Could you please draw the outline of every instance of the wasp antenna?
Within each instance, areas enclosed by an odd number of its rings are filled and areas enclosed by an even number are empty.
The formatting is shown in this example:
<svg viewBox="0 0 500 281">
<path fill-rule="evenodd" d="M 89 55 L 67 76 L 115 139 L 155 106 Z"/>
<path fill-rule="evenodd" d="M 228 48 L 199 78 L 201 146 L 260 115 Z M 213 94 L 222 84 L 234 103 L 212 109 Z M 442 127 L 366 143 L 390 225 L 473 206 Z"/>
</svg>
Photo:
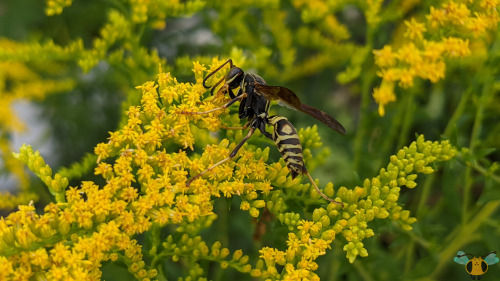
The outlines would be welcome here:
<svg viewBox="0 0 500 281">
<path fill-rule="evenodd" d="M 318 187 L 310 174 L 306 171 L 305 173 L 308 177 L 310 181 L 315 188 L 318 193 L 325 199 L 331 202 L 342 206 L 343 208 L 344 206 L 345 205 L 341 202 L 334 201 L 334 200 L 330 198 L 321 191 Z"/>
<path fill-rule="evenodd" d="M 207 86 L 206 83 L 207 80 L 216 73 L 223 67 L 228 63 L 229 63 L 231 68 L 233 67 L 232 59 L 229 59 L 220 66 L 204 78 L 203 83 L 202 83 L 205 88 L 208 89 L 212 87 L 213 86 Z"/>
<path fill-rule="evenodd" d="M 212 85 L 211 94 L 212 96 L 214 91 L 216 89 L 218 85 L 222 83 L 225 78 L 226 77 L 222 77 L 213 87 Z"/>
</svg>

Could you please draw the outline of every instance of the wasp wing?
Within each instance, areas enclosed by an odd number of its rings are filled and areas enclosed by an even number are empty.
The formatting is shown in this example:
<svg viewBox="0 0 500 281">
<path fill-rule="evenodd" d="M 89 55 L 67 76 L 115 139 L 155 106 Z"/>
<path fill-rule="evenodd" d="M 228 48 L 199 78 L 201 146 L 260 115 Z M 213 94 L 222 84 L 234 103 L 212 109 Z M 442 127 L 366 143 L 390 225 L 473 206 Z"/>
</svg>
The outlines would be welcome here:
<svg viewBox="0 0 500 281">
<path fill-rule="evenodd" d="M 492 253 L 488 253 L 485 257 L 484 260 L 488 265 L 492 265 L 498 263 L 500 259 L 497 257 L 496 256 L 496 252 L 490 252 Z"/>
<path fill-rule="evenodd" d="M 462 251 L 459 251 L 458 250 L 457 255 L 454 259 L 455 262 L 459 264 L 463 264 L 463 265 L 467 264 L 469 260 L 466 254 Z"/>
<path fill-rule="evenodd" d="M 278 86 L 271 86 L 255 83 L 255 90 L 269 100 L 277 100 L 282 102 L 286 106 L 296 110 L 307 114 L 315 118 L 331 128 L 342 134 L 346 134 L 345 128 L 335 119 L 326 113 L 318 109 L 308 105 L 302 103 L 295 93 L 289 89 L 284 87 Z"/>
</svg>

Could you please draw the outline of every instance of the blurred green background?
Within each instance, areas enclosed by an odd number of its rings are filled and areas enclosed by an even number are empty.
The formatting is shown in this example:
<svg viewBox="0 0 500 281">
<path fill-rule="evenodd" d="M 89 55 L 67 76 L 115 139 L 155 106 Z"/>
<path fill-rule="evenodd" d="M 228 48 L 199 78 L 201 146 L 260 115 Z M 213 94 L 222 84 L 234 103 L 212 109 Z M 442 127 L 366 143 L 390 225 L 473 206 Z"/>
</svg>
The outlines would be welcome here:
<svg viewBox="0 0 500 281">
<path fill-rule="evenodd" d="M 498 28 L 490 29 L 484 39 L 470 36 L 471 56 L 464 59 L 446 60 L 446 77 L 437 83 L 416 79 L 410 88 L 397 88 L 397 100 L 386 106 L 386 115 L 381 117 L 370 94 L 380 82 L 372 52 L 388 44 L 401 45 L 404 21 L 413 18 L 425 19 L 431 7 L 440 7 L 441 1 L 384 1 L 374 11 L 374 1 L 266 1 L 120 1 L 68 1 L 71 5 L 64 8 L 66 1 L 1 0 L 0 5 L 0 107 L 13 108 L 19 119 L 37 120 L 22 132 L 12 126 L 12 119 L 0 118 L 0 138 L 15 152 L 24 141 L 40 150 L 53 170 L 80 164 L 82 173 L 68 174 L 74 187 L 84 180 L 93 180 L 94 146 L 108 137 L 108 132 L 118 128 L 129 105 L 138 103 L 140 94 L 134 87 L 155 78 L 159 64 L 180 81 L 193 82 L 192 61 L 209 64 L 212 57 L 232 58 L 246 71 L 260 74 L 270 85 L 280 85 L 292 89 L 304 103 L 320 108 L 340 121 L 348 131 L 347 137 L 337 134 L 310 117 L 280 106 L 273 106 L 273 112 L 286 116 L 298 129 L 317 124 L 325 146 L 311 153 L 318 156 L 320 165 L 308 169 L 323 182 L 333 181 L 336 187 L 362 185 L 363 179 L 375 176 L 389 161 L 390 156 L 422 134 L 429 140 L 449 139 L 461 152 L 457 158 L 443 165 L 435 174 L 418 177 L 416 189 L 403 189 L 401 199 L 418 220 L 411 232 L 402 231 L 397 225 L 373 225 L 376 236 L 364 241 L 370 255 L 349 264 L 340 246 L 332 245 L 333 250 L 319 260 L 318 275 L 324 280 L 415 280 L 420 278 L 442 280 L 465 280 L 469 278 L 462 266 L 454 263 L 453 258 L 459 250 L 479 256 L 495 250 L 500 251 L 500 176 L 498 170 L 500 136 L 499 63 L 500 54 Z M 0 169 L 0 189 L 35 194 L 43 205 L 50 201 L 50 196 L 39 180 L 14 173 L 7 150 L 3 148 Z M 234 215 L 228 218 L 227 244 L 230 249 L 255 250 L 248 233 L 249 218 L 237 211 L 238 202 L 233 202 Z M 58 87 L 39 86 L 42 93 L 38 96 L 25 90 L 24 85 L 37 86 L 36 81 L 52 81 Z M 124 270 L 114 265 L 104 266 L 104 279 L 113 280 Z M 214 268 L 210 280 L 230 280 L 235 276 Z M 499 265 L 493 265 L 485 276 L 485 280 L 495 280 L 500 274 Z M 173 280 L 180 275 L 182 266 L 172 262 L 168 278 Z M 271 145 L 255 136 L 249 142 L 263 146 Z M 285 233 L 271 233 L 268 241 L 277 241 Z M 434 36 L 458 35 L 460 30 L 448 31 Z M 21 65 L 32 73 L 22 76 Z M 205 234 L 209 242 L 212 235 L 208 230 Z M 276 150 L 272 157 L 280 158 Z"/>
</svg>

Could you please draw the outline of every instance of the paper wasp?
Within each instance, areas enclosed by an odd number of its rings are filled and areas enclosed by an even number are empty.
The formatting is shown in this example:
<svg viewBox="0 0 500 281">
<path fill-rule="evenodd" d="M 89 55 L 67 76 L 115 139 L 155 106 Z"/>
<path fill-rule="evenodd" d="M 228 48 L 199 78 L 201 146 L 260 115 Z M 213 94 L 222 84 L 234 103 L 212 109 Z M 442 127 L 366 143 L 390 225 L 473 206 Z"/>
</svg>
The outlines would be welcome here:
<svg viewBox="0 0 500 281">
<path fill-rule="evenodd" d="M 240 100 L 239 113 L 239 119 L 247 118 L 248 122 L 241 129 L 250 128 L 245 136 L 227 158 L 220 161 L 189 180 L 188 185 L 194 180 L 218 166 L 232 159 L 243 145 L 253 134 L 257 130 L 275 142 L 293 178 L 301 174 L 307 175 L 313 186 L 322 197 L 329 201 L 343 206 L 343 203 L 332 200 L 320 191 L 305 166 L 303 160 L 302 147 L 296 130 L 293 126 L 285 117 L 277 116 L 268 116 L 269 107 L 272 100 L 276 100 L 286 106 L 305 113 L 315 118 L 331 128 L 342 134 L 346 134 L 346 130 L 337 120 L 320 110 L 302 103 L 292 90 L 279 86 L 268 86 L 263 78 L 255 74 L 246 73 L 240 68 L 235 66 L 230 58 L 228 60 L 204 78 L 203 85 L 206 89 L 211 89 L 211 94 L 224 81 L 218 93 L 229 94 L 231 101 L 220 107 L 201 112 L 180 112 L 184 114 L 205 114 L 227 108 L 236 102 Z M 230 68 L 226 75 L 211 87 L 206 85 L 207 80 L 223 68 L 228 63 Z M 266 125 L 273 126 L 273 134 L 266 131 Z M 232 91 L 239 88 L 236 94 Z"/>
</svg>

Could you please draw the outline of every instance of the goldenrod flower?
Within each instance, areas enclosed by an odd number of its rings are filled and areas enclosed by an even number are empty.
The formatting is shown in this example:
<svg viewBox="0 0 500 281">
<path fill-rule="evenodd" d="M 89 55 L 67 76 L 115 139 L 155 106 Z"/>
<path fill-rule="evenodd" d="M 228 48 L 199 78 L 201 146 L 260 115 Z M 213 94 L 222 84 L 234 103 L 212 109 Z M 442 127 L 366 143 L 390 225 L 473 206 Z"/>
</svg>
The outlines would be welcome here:
<svg viewBox="0 0 500 281">
<path fill-rule="evenodd" d="M 383 82 L 379 88 L 374 89 L 373 96 L 375 100 L 379 105 L 378 112 L 380 116 L 384 116 L 385 114 L 385 110 L 384 106 L 390 102 L 396 101 L 396 97 L 394 91 L 394 83 L 390 82 Z"/>
<path fill-rule="evenodd" d="M 428 142 L 422 137 L 390 158 L 390 163 L 374 178 L 365 180 L 363 186 L 352 189 L 341 187 L 335 192 L 332 183 L 326 185 L 325 192 L 343 202 L 344 207 L 331 203 L 322 207 L 315 207 L 311 219 L 291 211 L 285 198 L 293 196 L 310 204 L 322 200 L 309 195 L 313 187 L 301 184 L 298 178 L 292 180 L 282 159 L 274 163 L 269 160 L 269 148 L 259 149 L 249 143 L 243 146 L 236 157 L 197 178 L 188 187 L 187 179 L 226 158 L 242 137 L 242 131 L 233 132 L 217 143 L 208 143 L 209 130 L 219 130 L 222 120 L 236 122 L 236 118 L 224 118 L 226 112 L 222 111 L 204 115 L 188 115 L 180 111 L 196 111 L 218 107 L 228 101 L 224 96 L 207 97 L 198 78 L 196 84 L 180 83 L 169 74 L 160 73 L 155 81 L 144 83 L 136 89 L 142 92 L 141 104 L 129 107 L 122 128 L 111 133 L 108 142 L 96 145 L 95 152 L 99 161 L 94 172 L 105 180 L 102 187 L 91 181 L 84 181 L 77 187 L 68 187 L 68 179 L 52 171 L 40 155 L 27 146 L 23 146 L 17 158 L 27 164 L 49 187 L 56 197 L 57 204 L 48 204 L 43 214 L 36 214 L 34 206 L 21 206 L 19 211 L 0 221 L 0 254 L 9 253 L 13 258 L 5 266 L 4 277 L 21 276 L 28 278 L 40 273 L 46 278 L 65 280 L 82 276 L 99 279 L 102 263 L 121 258 L 135 277 L 142 279 L 154 278 L 157 272 L 144 264 L 141 246 L 134 237 L 145 232 L 156 232 L 168 225 L 174 226 L 181 235 L 169 236 L 162 242 L 157 241 L 150 254 L 157 257 L 170 256 L 174 262 L 186 256 L 218 262 L 224 268 L 230 267 L 256 277 L 289 280 L 317 280 L 318 258 L 326 254 L 335 239 L 340 236 L 347 241 L 343 248 L 350 262 L 369 254 L 361 241 L 374 235 L 368 224 L 375 219 L 390 219 L 398 222 L 403 229 L 410 229 L 415 220 L 398 202 L 401 186 L 415 187 L 416 173 L 430 173 L 434 171 L 430 165 L 436 161 L 444 161 L 454 156 L 456 150 L 447 142 Z M 289 229 L 284 249 L 265 247 L 259 250 L 259 258 L 252 267 L 249 256 L 237 249 L 233 254 L 218 241 L 210 247 L 196 234 L 215 220 L 213 201 L 219 197 L 241 197 L 240 209 L 247 212 L 250 217 L 260 217 L 265 208 Z M 384 82 L 374 98 L 383 106 L 394 99 L 393 87 L 396 81 L 409 83 L 413 77 L 401 68 L 390 82 Z M 316 128 L 299 131 L 305 149 L 320 147 L 321 141 Z M 401 53 L 391 55 L 391 49 L 385 49 L 386 67 L 402 61 Z M 193 74 L 201 79 L 206 69 L 214 69 L 215 65 L 206 66 L 194 62 Z M 411 66 L 422 62 L 422 57 L 407 57 L 405 63 Z M 450 40 L 443 52 L 453 49 L 462 42 Z M 199 155 L 189 152 L 195 148 L 204 148 Z M 33 272 L 22 271 L 28 265 L 36 267 Z M 164 101 L 160 108 L 158 92 Z M 305 157 L 313 158 L 310 154 L 304 153 Z"/>
<path fill-rule="evenodd" d="M 410 21 L 406 21 L 404 22 L 407 28 L 407 30 L 405 34 L 405 36 L 412 40 L 418 39 L 421 40 L 423 39 L 423 34 L 426 30 L 426 29 L 423 23 L 421 23 L 417 22 L 413 17 Z"/>
<path fill-rule="evenodd" d="M 424 22 L 419 22 L 413 18 L 409 21 L 405 21 L 406 30 L 405 35 L 406 39 L 400 43 L 398 47 L 387 45 L 379 50 L 374 50 L 375 64 L 382 69 L 377 73 L 382 79 L 381 85 L 373 90 L 374 99 L 379 105 L 379 113 L 382 117 L 385 112 L 384 107 L 387 103 L 395 101 L 394 87 L 388 88 L 389 84 L 397 81 L 399 86 L 403 89 L 413 87 L 415 78 L 426 79 L 436 83 L 445 77 L 447 58 L 463 58 L 471 55 L 469 44 L 469 38 L 487 37 L 489 31 L 495 29 L 499 21 L 499 17 L 494 4 L 487 1 L 482 1 L 480 5 L 475 5 L 473 1 L 464 3 L 449 1 L 439 7 L 431 6 Z M 437 38 L 432 34 L 444 34 Z M 455 36 L 445 36 L 451 33 Z"/>
</svg>

